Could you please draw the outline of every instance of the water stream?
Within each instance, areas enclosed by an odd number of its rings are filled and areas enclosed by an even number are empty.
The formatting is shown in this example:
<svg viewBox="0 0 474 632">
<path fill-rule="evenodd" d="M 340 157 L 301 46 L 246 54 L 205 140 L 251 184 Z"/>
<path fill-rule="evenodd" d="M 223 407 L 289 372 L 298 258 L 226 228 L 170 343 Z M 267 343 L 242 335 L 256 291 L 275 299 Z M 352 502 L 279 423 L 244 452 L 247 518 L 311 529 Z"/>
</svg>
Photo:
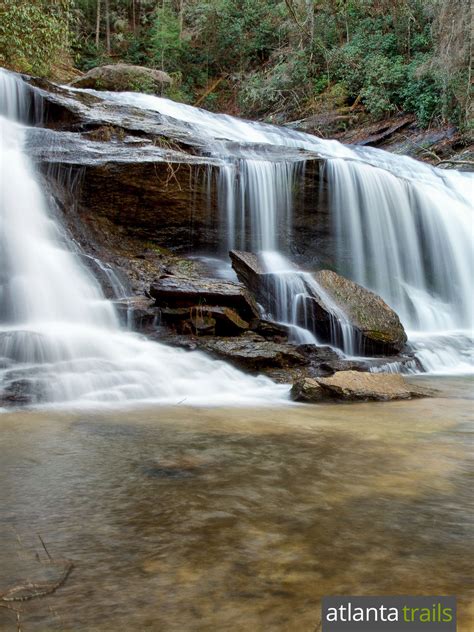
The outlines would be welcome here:
<svg viewBox="0 0 474 632">
<path fill-rule="evenodd" d="M 279 279 L 280 297 L 276 317 L 292 325 L 296 342 L 318 343 L 311 331 L 295 326 L 298 307 L 308 285 L 316 283 L 310 275 L 294 270 L 282 254 L 281 227 L 291 236 L 295 183 L 305 170 L 305 156 L 275 159 L 274 147 L 300 148 L 324 158 L 341 271 L 382 295 L 401 316 L 424 368 L 432 372 L 455 373 L 472 371 L 472 211 L 469 196 L 472 186 L 471 175 L 437 170 L 410 159 L 375 150 L 349 147 L 289 130 L 210 113 L 161 98 L 129 93 L 94 93 L 107 101 L 161 112 L 189 131 L 207 139 L 212 154 L 220 160 L 218 195 L 228 239 L 224 246 L 261 251 L 269 271 Z M 199 354 L 189 354 L 155 344 L 122 329 L 112 303 L 105 298 L 99 284 L 82 262 L 56 215 L 53 201 L 45 197 L 40 179 L 24 151 L 25 123 L 41 122 L 41 99 L 31 99 L 31 89 L 13 74 L 0 71 L 2 160 L 2 181 L 0 209 L 0 382 L 3 392 L 15 398 L 28 391 L 34 401 L 50 403 L 83 403 L 139 401 L 224 403 L 267 402 L 286 396 L 287 389 L 262 378 L 252 378 Z M 334 305 L 334 341 L 348 355 L 358 354 L 357 342 L 341 310 Z M 236 140 L 241 146 L 234 157 Z M 350 252 L 349 267 L 344 253 Z"/>
<path fill-rule="evenodd" d="M 106 403 L 140 402 L 222 404 L 262 404 L 285 399 L 288 388 L 276 385 L 264 377 L 255 378 L 244 374 L 224 363 L 215 361 L 200 353 L 188 353 L 151 342 L 122 328 L 112 302 L 105 299 L 99 283 L 81 261 L 55 214 L 52 200 L 47 200 L 41 188 L 41 181 L 23 149 L 25 128 L 21 122 L 31 115 L 26 106 L 30 102 L 27 85 L 13 75 L 0 70 L 0 89 L 2 107 L 0 121 L 1 155 L 0 226 L 0 388 L 5 396 L 21 403 L 24 395 L 28 402 L 61 405 L 96 405 Z"/>
<path fill-rule="evenodd" d="M 338 271 L 382 296 L 399 315 L 409 334 L 409 338 L 425 370 L 432 372 L 463 373 L 473 371 L 472 355 L 474 318 L 473 295 L 474 261 L 473 179 L 472 174 L 437 169 L 409 158 L 366 147 L 347 146 L 296 131 L 209 112 L 162 98 L 132 93 L 95 93 L 96 95 L 119 104 L 157 111 L 209 141 L 213 154 L 227 163 L 221 168 L 219 186 L 222 222 L 226 229 L 227 247 L 271 252 L 266 258 L 268 266 L 276 265 L 271 271 L 281 275 L 281 317 L 294 326 L 292 315 L 303 290 L 304 280 L 298 278 L 290 262 L 283 263 L 280 231 L 285 227 L 285 238 L 291 237 L 294 182 L 304 171 L 305 158 L 285 160 L 284 154 L 276 158 L 273 146 L 304 149 L 324 158 L 337 252 L 335 256 Z M 340 310 L 334 309 L 336 343 L 349 355 L 358 355 L 358 342 Z M 296 341 L 309 341 L 310 335 L 296 331 Z M 231 155 L 236 152 L 230 142 L 240 142 L 238 158 Z M 269 148 L 267 160 L 261 146 Z M 254 148 L 259 145 L 258 158 Z"/>
<path fill-rule="evenodd" d="M 474 618 L 471 563 L 472 505 L 469 441 L 472 436 L 472 384 L 467 377 L 415 377 L 415 381 L 440 389 L 439 397 L 400 402 L 285 406 L 288 387 L 251 377 L 198 353 L 185 353 L 149 341 L 122 328 L 114 308 L 63 227 L 24 148 L 25 124 L 39 118 L 41 106 L 29 107 L 23 82 L 0 70 L 1 117 L 0 260 L 0 390 L 24 389 L 46 404 L 48 409 L 3 411 L 1 418 L 2 445 L 0 499 L 0 594 L 20 585 L 58 581 L 66 560 L 75 564 L 72 573 L 53 595 L 14 604 L 21 610 L 21 628 L 28 632 L 146 630 L 165 632 L 288 632 L 319 629 L 321 597 L 333 594 L 458 595 L 458 632 L 471 632 Z M 333 182 L 333 203 L 343 268 L 347 247 L 357 253 L 358 266 L 346 273 L 382 292 L 399 309 L 425 367 L 446 372 L 469 371 L 467 329 L 470 325 L 470 276 L 468 176 L 437 170 L 379 152 L 355 149 L 288 131 L 206 113 L 161 99 L 137 95 L 104 95 L 111 99 L 155 108 L 215 135 L 215 150 L 224 158 L 219 177 L 223 219 L 230 228 L 226 245 L 264 249 L 263 260 L 282 282 L 278 317 L 288 322 L 310 276 L 294 270 L 282 254 L 275 227 L 282 216 L 291 231 L 291 182 L 304 170 L 304 160 L 288 163 L 242 158 L 231 160 L 225 139 L 319 147 Z M 0 607 L 0 630 L 16 629 L 15 612 Z M 242 242 L 242 224 L 251 222 L 255 243 Z M 375 208 L 369 209 L 368 186 L 377 192 Z M 396 189 L 403 204 L 386 205 Z M 383 276 L 371 269 L 379 256 Z M 397 209 L 404 217 L 392 230 Z M 235 407 L 239 404 L 271 404 L 276 406 Z M 96 410 L 103 402 L 120 407 Z M 126 409 L 130 402 L 141 402 L 141 408 Z"/>
</svg>

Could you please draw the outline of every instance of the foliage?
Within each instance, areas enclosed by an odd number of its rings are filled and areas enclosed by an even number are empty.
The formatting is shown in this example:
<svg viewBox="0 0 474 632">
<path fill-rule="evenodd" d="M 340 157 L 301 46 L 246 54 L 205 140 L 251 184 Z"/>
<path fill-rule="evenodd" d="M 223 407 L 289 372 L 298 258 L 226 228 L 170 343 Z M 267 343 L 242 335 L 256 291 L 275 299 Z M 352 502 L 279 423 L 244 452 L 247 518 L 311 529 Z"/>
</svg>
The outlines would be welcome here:
<svg viewBox="0 0 474 632">
<path fill-rule="evenodd" d="M 469 4 L 464 0 L 74 0 L 0 0 L 3 13 L 0 28 L 0 61 L 10 67 L 43 75 L 50 72 L 51 64 L 69 44 L 78 67 L 83 70 L 105 63 L 120 61 L 162 69 L 173 75 L 175 81 L 169 93 L 172 98 L 192 103 L 198 100 L 204 107 L 227 110 L 249 116 L 302 117 L 320 109 L 346 108 L 356 102 L 374 119 L 403 111 L 414 112 L 422 125 L 428 126 L 434 122 L 451 121 L 467 127 L 471 118 L 470 23 Z"/>
<path fill-rule="evenodd" d="M 182 61 L 186 53 L 187 46 L 185 41 L 181 34 L 178 17 L 169 4 L 163 3 L 161 7 L 157 8 L 154 14 L 150 34 L 150 51 L 154 62 L 164 70 L 171 72 L 179 72 L 182 66 Z"/>
<path fill-rule="evenodd" d="M 59 0 L 52 2 L 45 0 L 1 0 L 0 9 L 0 64 L 24 72 L 45 76 L 49 74 L 55 61 L 68 54 L 69 46 L 69 31 L 68 27 L 70 6 L 69 0 Z"/>
</svg>

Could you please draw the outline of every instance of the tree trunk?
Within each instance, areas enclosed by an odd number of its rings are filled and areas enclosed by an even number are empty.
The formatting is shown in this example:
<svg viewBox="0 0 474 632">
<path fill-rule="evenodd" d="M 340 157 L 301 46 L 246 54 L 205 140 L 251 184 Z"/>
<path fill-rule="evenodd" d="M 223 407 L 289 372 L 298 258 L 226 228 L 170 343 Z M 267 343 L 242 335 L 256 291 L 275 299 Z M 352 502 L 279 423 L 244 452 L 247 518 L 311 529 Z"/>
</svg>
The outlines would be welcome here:
<svg viewBox="0 0 474 632">
<path fill-rule="evenodd" d="M 307 45 L 309 49 L 312 48 L 312 44 L 314 39 L 315 17 L 314 12 L 314 4 L 313 0 L 306 0 L 306 13 L 307 41 Z"/>
<path fill-rule="evenodd" d="M 111 50 L 110 33 L 110 11 L 109 0 L 105 0 L 105 9 L 106 31 L 106 46 L 107 54 L 110 54 Z"/>
<path fill-rule="evenodd" d="M 180 39 L 182 39 L 183 33 L 184 13 L 184 0 L 179 0 L 179 12 L 178 10 L 179 27 Z"/>
<path fill-rule="evenodd" d="M 100 40 L 100 33 L 101 11 L 101 0 L 97 0 L 97 4 L 96 25 L 96 33 L 95 40 L 96 48 L 100 47 L 99 46 Z"/>
</svg>

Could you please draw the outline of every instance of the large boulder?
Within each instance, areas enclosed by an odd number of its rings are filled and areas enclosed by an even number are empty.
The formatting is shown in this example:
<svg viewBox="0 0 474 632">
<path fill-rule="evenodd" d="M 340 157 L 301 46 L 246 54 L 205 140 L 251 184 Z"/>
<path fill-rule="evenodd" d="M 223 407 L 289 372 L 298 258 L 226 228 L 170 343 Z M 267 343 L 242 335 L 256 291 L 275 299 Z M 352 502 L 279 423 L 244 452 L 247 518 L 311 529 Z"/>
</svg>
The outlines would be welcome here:
<svg viewBox="0 0 474 632">
<path fill-rule="evenodd" d="M 408 338 L 397 315 L 378 295 L 330 270 L 322 270 L 310 276 L 295 269 L 291 276 L 299 277 L 299 284 L 304 292 L 304 298 L 300 299 L 296 310 L 297 324 L 311 329 L 320 340 L 342 346 L 342 328 L 347 325 L 352 331 L 352 336 L 355 343 L 354 354 L 369 356 L 398 354 L 404 347 Z M 273 312 L 278 301 L 278 294 L 281 283 L 279 276 L 266 271 L 264 266 L 257 254 L 233 250 L 229 254 L 234 268 L 240 281 L 244 283 L 269 312 Z"/>
<path fill-rule="evenodd" d="M 434 392 L 411 384 L 398 374 L 372 373 L 353 371 L 340 371 L 329 377 L 304 378 L 295 381 L 291 391 L 291 396 L 295 401 L 310 402 L 318 402 L 324 400 L 361 401 L 386 401 L 431 396 Z"/>
<path fill-rule="evenodd" d="M 149 68 L 133 65 L 118 63 L 120 64 L 103 65 L 90 70 L 82 76 L 72 81 L 70 85 L 79 88 L 83 88 L 112 91 L 131 91 L 157 93 L 161 93 L 164 87 L 172 83 L 171 77 L 165 72 Z"/>
<path fill-rule="evenodd" d="M 360 337 L 360 347 L 363 355 L 391 354 L 402 351 L 407 341 L 407 336 L 398 316 L 380 296 L 358 284 L 330 270 L 322 270 L 314 274 L 315 280 L 329 295 L 339 308 L 343 310 L 350 324 L 357 332 Z"/>
</svg>

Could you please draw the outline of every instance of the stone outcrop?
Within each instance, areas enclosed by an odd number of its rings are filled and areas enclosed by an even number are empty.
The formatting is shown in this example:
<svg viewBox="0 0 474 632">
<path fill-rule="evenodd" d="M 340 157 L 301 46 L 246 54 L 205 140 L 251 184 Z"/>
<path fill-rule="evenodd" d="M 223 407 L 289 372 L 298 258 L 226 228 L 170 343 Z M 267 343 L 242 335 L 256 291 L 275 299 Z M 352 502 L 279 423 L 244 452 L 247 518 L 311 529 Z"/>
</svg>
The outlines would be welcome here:
<svg viewBox="0 0 474 632">
<path fill-rule="evenodd" d="M 296 380 L 293 384 L 290 395 L 293 400 L 298 402 L 315 403 L 325 400 L 327 397 L 321 386 L 315 378 L 303 377 Z"/>
<path fill-rule="evenodd" d="M 217 359 L 223 360 L 247 372 L 256 374 L 261 373 L 269 374 L 269 370 L 278 369 L 284 369 L 285 379 L 278 380 L 282 382 L 288 382 L 288 370 L 297 367 L 305 367 L 308 363 L 308 359 L 293 345 L 274 342 L 266 339 L 254 332 L 250 331 L 239 336 L 227 337 L 202 336 L 195 338 L 188 336 L 157 336 L 155 340 L 190 350 L 202 350 Z"/>
<path fill-rule="evenodd" d="M 149 68 L 121 63 L 116 64 L 104 65 L 92 69 L 71 82 L 72 87 L 112 91 L 129 91 L 162 93 L 163 87 L 172 84 L 171 77 L 165 72 Z"/>
<path fill-rule="evenodd" d="M 293 346 L 272 342 L 250 332 L 239 337 L 228 339 L 213 338 L 206 340 L 200 348 L 206 351 L 214 357 L 228 361 L 240 368 L 252 372 L 259 372 L 267 368 L 289 368 L 293 366 L 306 364 L 305 358 Z"/>
<path fill-rule="evenodd" d="M 74 193 L 76 212 L 82 221 L 91 223 L 104 222 L 127 237 L 152 242 L 175 252 L 188 252 L 198 249 L 223 253 L 226 229 L 220 221 L 217 191 L 219 160 L 213 157 L 209 139 L 190 129 L 188 124 L 153 111 L 103 100 L 92 94 L 79 92 L 38 79 L 28 79 L 42 103 L 45 128 L 28 129 L 28 152 L 55 186 L 64 187 L 64 181 L 79 183 Z M 311 266 L 316 252 L 319 263 L 330 264 L 332 256 L 331 225 L 324 186 L 319 177 L 321 161 L 314 153 L 292 148 L 284 148 L 285 156 L 290 160 L 307 159 L 304 174 L 295 181 L 293 224 L 297 241 L 287 236 L 285 219 L 277 229 L 281 234 L 282 247 L 301 257 Z M 282 148 L 256 145 L 253 150 L 267 160 L 281 160 Z M 229 151 L 237 156 L 240 149 L 238 143 L 230 142 Z M 251 227 L 247 222 L 246 231 L 248 237 Z M 318 215 L 315 222 L 315 207 Z"/>
<path fill-rule="evenodd" d="M 401 375 L 395 374 L 372 373 L 353 371 L 340 371 L 329 377 L 303 378 L 294 382 L 291 392 L 292 400 L 306 402 L 319 402 L 325 400 L 352 401 L 387 401 L 432 396 L 435 392 L 409 383 Z"/>
<path fill-rule="evenodd" d="M 345 313 L 349 321 L 360 337 L 361 347 L 364 355 L 399 353 L 404 347 L 407 341 L 407 336 L 398 316 L 383 300 L 380 296 L 352 281 L 330 270 L 322 270 L 314 274 L 315 281 L 329 294 L 332 299 Z"/>
<path fill-rule="evenodd" d="M 122 299 L 114 300 L 114 305 L 118 315 L 123 325 L 130 327 L 137 331 L 146 331 L 155 326 L 158 316 L 158 311 L 154 306 L 154 301 L 144 296 L 142 297 L 138 296 L 136 297 L 130 297 Z"/>
<path fill-rule="evenodd" d="M 235 282 L 217 279 L 195 278 L 188 278 L 173 276 L 165 276 L 154 283 L 150 289 L 150 296 L 155 299 L 155 306 L 168 309 L 192 308 L 205 314 L 208 309 L 211 317 L 232 319 L 243 330 L 248 322 L 258 318 L 258 309 L 254 300 L 243 285 Z M 234 313 L 229 311 L 226 317 L 224 308 L 230 308 Z M 221 310 L 215 310 L 217 306 Z"/>
<path fill-rule="evenodd" d="M 229 307 L 214 306 L 210 305 L 202 306 L 196 304 L 191 307 L 184 307 L 176 308 L 162 307 L 160 310 L 161 318 L 161 322 L 172 327 L 180 334 L 193 333 L 198 335 L 211 334 L 220 336 L 237 335 L 249 329 L 250 323 L 241 318 L 236 310 Z"/>
<path fill-rule="evenodd" d="M 298 324 L 303 326 L 308 325 L 319 339 L 334 343 L 341 342 L 340 324 L 342 319 L 352 328 L 357 345 L 357 354 L 369 356 L 398 354 L 404 347 L 408 338 L 397 315 L 379 296 L 354 282 L 330 270 L 322 270 L 314 274 L 312 280 L 306 275 L 301 275 L 301 284 L 305 287 L 306 297 L 300 303 L 298 315 Z M 258 256 L 252 253 L 231 250 L 230 255 L 233 267 L 238 277 L 267 309 L 272 311 L 276 302 L 278 279 L 276 275 L 266 272 Z"/>
<path fill-rule="evenodd" d="M 264 267 L 260 259 L 255 253 L 235 250 L 231 250 L 229 254 L 233 267 L 239 279 L 258 299 L 265 296 L 266 274 Z"/>
</svg>

